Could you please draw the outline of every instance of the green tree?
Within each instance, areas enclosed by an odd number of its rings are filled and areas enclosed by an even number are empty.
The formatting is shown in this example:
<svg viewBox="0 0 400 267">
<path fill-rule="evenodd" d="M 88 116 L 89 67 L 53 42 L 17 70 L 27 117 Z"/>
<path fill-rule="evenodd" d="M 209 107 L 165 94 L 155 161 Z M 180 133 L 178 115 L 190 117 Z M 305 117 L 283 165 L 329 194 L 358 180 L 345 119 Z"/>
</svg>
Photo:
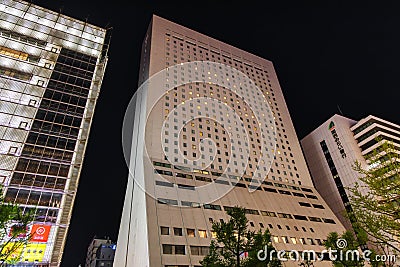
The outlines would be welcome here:
<svg viewBox="0 0 400 267">
<path fill-rule="evenodd" d="M 31 210 L 30 212 L 24 213 L 22 209 L 18 205 L 6 202 L 3 196 L 2 189 L 0 187 L 0 266 L 4 266 L 4 265 L 18 262 L 20 260 L 22 249 L 29 240 L 30 236 L 28 233 L 28 228 L 29 224 L 33 221 L 35 211 Z"/>
<path fill-rule="evenodd" d="M 395 253 L 400 254 L 400 162 L 399 149 L 390 142 L 386 141 L 376 140 L 382 144 L 375 150 L 368 155 L 366 159 L 369 167 L 365 169 L 359 161 L 355 163 L 354 168 L 360 175 L 360 183 L 356 183 L 354 187 L 348 189 L 351 193 L 350 199 L 352 210 L 351 215 L 354 229 L 365 232 L 369 238 L 369 243 L 381 253 L 388 255 Z"/>
<path fill-rule="evenodd" d="M 364 266 L 364 261 L 363 254 L 359 248 L 359 244 L 353 233 L 349 231 L 347 231 L 340 236 L 337 232 L 332 232 L 328 235 L 327 239 L 324 244 L 326 248 L 332 250 L 332 262 L 335 267 L 353 267 Z M 358 253 L 351 253 L 356 252 Z"/>
<path fill-rule="evenodd" d="M 244 208 L 235 207 L 228 210 L 227 213 L 231 218 L 226 222 L 217 222 L 213 223 L 212 228 L 216 236 L 216 242 L 214 239 L 211 243 L 209 253 L 201 262 L 202 266 L 207 267 L 241 267 L 246 266 L 250 267 L 273 266 L 281 266 L 280 262 L 275 256 L 271 260 L 268 254 L 274 250 L 270 240 L 271 236 L 267 229 L 263 234 L 262 230 L 257 232 L 248 230 L 248 220 L 246 217 Z M 267 255 L 265 260 L 259 260 L 258 255 L 260 250 L 264 251 L 267 247 Z M 265 254 L 262 252 L 261 257 Z"/>
</svg>

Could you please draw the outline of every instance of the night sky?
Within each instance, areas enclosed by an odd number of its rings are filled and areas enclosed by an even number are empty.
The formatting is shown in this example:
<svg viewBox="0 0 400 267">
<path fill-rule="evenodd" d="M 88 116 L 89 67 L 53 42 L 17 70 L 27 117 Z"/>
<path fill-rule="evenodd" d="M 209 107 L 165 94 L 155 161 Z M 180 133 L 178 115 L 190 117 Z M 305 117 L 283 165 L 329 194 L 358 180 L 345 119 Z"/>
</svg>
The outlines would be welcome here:
<svg viewBox="0 0 400 267">
<path fill-rule="evenodd" d="M 358 120 L 371 114 L 400 124 L 399 112 L 400 46 L 400 16 L 395 2 L 364 1 L 350 4 L 331 1 L 297 1 L 293 3 L 285 1 L 264 1 L 262 6 L 245 0 L 241 3 L 212 1 L 189 1 L 176 4 L 172 1 L 149 1 L 139 4 L 110 1 L 106 4 L 93 0 L 44 1 L 36 0 L 32 3 L 69 15 L 102 27 L 111 26 L 113 30 L 108 65 L 96 110 L 82 172 L 63 260 L 62 267 L 83 266 L 88 244 L 95 235 L 99 237 L 109 236 L 113 240 L 117 239 L 127 177 L 127 169 L 122 155 L 121 136 L 122 120 L 130 99 L 137 87 L 137 81 L 141 44 L 153 13 L 272 61 L 274 65 L 299 138 L 303 137 L 338 111 L 338 105 L 345 116 Z"/>
</svg>

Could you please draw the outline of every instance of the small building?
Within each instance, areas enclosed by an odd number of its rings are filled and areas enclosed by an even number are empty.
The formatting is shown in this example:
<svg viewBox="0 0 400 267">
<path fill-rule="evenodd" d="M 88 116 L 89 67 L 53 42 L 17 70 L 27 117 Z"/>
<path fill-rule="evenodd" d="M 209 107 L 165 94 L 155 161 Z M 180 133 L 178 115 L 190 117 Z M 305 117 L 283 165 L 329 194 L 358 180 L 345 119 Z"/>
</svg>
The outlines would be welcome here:
<svg viewBox="0 0 400 267">
<path fill-rule="evenodd" d="M 100 239 L 94 238 L 90 244 L 88 248 L 87 256 L 86 258 L 85 267 L 109 267 L 113 266 L 114 256 L 115 256 L 116 244 L 107 238 L 105 239 Z"/>
</svg>

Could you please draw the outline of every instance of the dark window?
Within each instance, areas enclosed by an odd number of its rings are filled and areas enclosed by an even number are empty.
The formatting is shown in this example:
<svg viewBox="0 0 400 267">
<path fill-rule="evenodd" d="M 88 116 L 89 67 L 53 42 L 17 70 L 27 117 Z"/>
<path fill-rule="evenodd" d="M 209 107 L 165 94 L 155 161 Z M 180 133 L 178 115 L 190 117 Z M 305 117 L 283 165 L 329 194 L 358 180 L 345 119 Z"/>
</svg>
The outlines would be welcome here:
<svg viewBox="0 0 400 267">
<path fill-rule="evenodd" d="M 161 235 L 169 235 L 169 227 L 160 226 L 162 227 L 160 227 L 161 233 Z"/>
<path fill-rule="evenodd" d="M 173 230 L 174 228 L 174 235 L 177 236 L 183 236 L 183 233 L 182 228 L 178 228 L 174 227 Z"/>
<path fill-rule="evenodd" d="M 163 249 L 163 254 L 173 254 L 173 247 L 172 245 L 168 245 L 164 244 L 162 245 Z"/>
<path fill-rule="evenodd" d="M 307 221 L 308 220 L 306 216 L 298 215 L 293 215 L 294 218 L 298 220 L 302 220 Z"/>
<path fill-rule="evenodd" d="M 205 204 L 203 205 L 204 209 L 205 209 L 219 210 L 219 211 L 221 210 L 221 206 L 219 205 L 207 204 Z"/>
<path fill-rule="evenodd" d="M 213 181 L 216 183 L 219 184 L 229 185 L 229 182 L 225 180 L 222 180 L 218 179 Z"/>
<path fill-rule="evenodd" d="M 195 186 L 186 185 L 180 184 L 178 184 L 178 188 L 182 189 L 191 190 L 195 190 Z"/>
<path fill-rule="evenodd" d="M 277 190 L 272 188 L 264 187 L 263 186 L 264 191 L 270 192 L 277 193 Z"/>
<path fill-rule="evenodd" d="M 321 218 L 315 217 L 309 217 L 309 220 L 315 222 L 322 222 Z"/>
<path fill-rule="evenodd" d="M 185 247 L 184 245 L 175 245 L 175 254 L 180 255 L 184 255 L 186 254 Z"/>
<path fill-rule="evenodd" d="M 305 207 L 311 207 L 312 205 L 310 203 L 300 202 L 299 201 L 299 205 Z"/>
<path fill-rule="evenodd" d="M 329 219 L 325 218 L 322 220 L 326 223 L 332 224 L 336 224 L 336 223 L 333 219 Z"/>
<path fill-rule="evenodd" d="M 156 181 L 156 185 L 161 186 L 169 187 L 173 187 L 173 184 L 168 182 L 162 181 Z"/>
</svg>

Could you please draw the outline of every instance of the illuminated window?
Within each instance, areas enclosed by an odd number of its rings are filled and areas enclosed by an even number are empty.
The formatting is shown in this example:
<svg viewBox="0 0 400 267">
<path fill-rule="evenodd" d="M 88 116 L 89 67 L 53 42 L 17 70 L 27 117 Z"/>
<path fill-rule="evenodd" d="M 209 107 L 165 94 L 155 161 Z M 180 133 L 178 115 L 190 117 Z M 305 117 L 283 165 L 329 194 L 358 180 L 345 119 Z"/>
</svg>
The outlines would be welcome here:
<svg viewBox="0 0 400 267">
<path fill-rule="evenodd" d="M 195 229 L 187 229 L 187 236 L 190 237 L 195 237 Z"/>
<path fill-rule="evenodd" d="M 212 239 L 213 237 L 214 239 L 218 237 L 217 236 L 216 232 L 212 231 L 211 232 Z"/>
<path fill-rule="evenodd" d="M 29 55 L 26 53 L 15 50 L 1 46 L 0 47 L 0 55 L 3 55 L 19 59 L 26 60 L 27 60 Z"/>
<path fill-rule="evenodd" d="M 207 238 L 207 231 L 205 230 L 198 230 L 199 234 L 199 237 L 203 238 Z"/>
</svg>

